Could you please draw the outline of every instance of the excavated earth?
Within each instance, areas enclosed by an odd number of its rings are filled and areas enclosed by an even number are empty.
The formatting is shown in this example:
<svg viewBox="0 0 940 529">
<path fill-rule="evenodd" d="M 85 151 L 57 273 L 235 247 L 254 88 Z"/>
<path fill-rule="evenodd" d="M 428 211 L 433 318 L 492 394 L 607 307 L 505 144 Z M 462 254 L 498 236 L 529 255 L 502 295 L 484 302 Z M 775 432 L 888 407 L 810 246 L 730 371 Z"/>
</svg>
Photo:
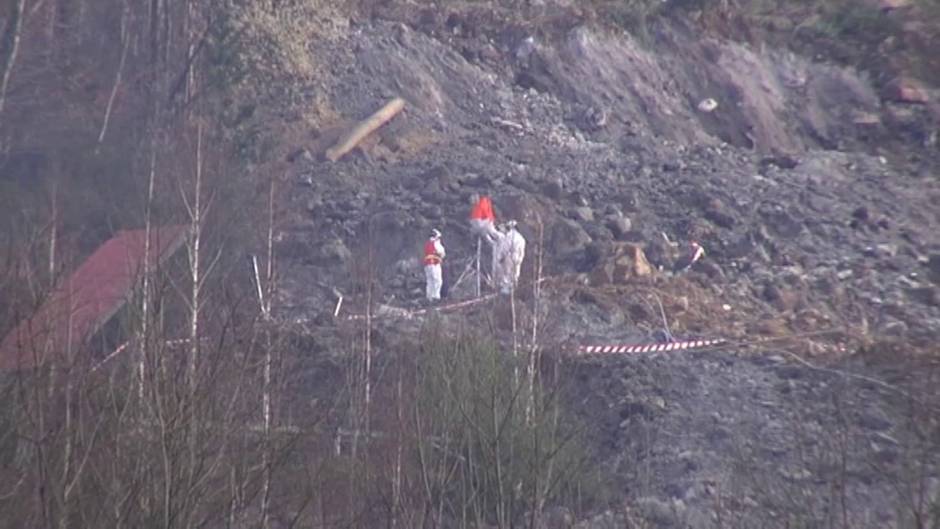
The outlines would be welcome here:
<svg viewBox="0 0 940 529">
<path fill-rule="evenodd" d="M 571 402 L 619 496 L 606 510 L 578 515 L 577 527 L 820 527 L 847 520 L 849 527 L 887 527 L 909 522 L 916 494 L 940 495 L 936 338 L 940 337 L 940 205 L 938 115 L 929 106 L 884 100 L 860 72 L 706 36 L 679 21 L 659 22 L 641 39 L 603 27 L 572 7 L 549 5 L 522 11 L 457 3 L 433 10 L 391 1 L 365 18 L 328 17 L 310 47 L 319 71 L 306 90 L 318 116 L 332 116 L 291 149 L 285 227 L 277 236 L 283 276 L 279 315 L 313 337 L 319 351 L 336 351 L 344 317 L 363 311 L 365 285 L 376 280 L 378 351 L 422 327 L 423 316 L 404 317 L 404 309 L 424 308 L 420 247 L 432 226 L 444 231 L 451 302 L 473 297 L 472 279 L 455 284 L 476 251 L 465 224 L 472 193 L 491 194 L 499 217 L 517 219 L 530 244 L 522 289 L 531 287 L 538 252 L 543 256 L 543 339 L 561 354 L 577 344 L 635 343 L 663 338 L 725 338 L 732 343 L 717 350 L 566 359 Z M 406 99 L 406 110 L 339 162 L 328 162 L 322 154 L 353 121 L 366 117 L 393 96 Z M 504 299 L 444 315 L 447 321 L 494 320 L 497 332 L 507 331 Z M 690 240 L 701 242 L 707 255 L 685 274 L 671 272 Z M 338 319 L 333 317 L 338 293 L 345 299 Z M 641 247 L 651 267 L 629 251 Z M 699 104 L 710 97 L 718 106 L 711 111 Z"/>
</svg>

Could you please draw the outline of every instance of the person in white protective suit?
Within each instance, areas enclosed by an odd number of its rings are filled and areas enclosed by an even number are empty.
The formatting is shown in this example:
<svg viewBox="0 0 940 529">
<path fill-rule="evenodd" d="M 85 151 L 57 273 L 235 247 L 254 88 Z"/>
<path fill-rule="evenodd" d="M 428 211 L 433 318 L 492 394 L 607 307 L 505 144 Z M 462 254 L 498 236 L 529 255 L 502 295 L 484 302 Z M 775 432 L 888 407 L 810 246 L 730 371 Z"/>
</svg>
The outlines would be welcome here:
<svg viewBox="0 0 940 529">
<path fill-rule="evenodd" d="M 504 224 L 504 231 L 494 246 L 494 276 L 501 293 L 508 294 L 515 288 L 521 272 L 521 268 L 525 253 L 526 240 L 516 229 L 516 221 L 511 220 Z"/>
<path fill-rule="evenodd" d="M 491 259 L 491 277 L 494 290 L 501 290 L 503 273 L 502 272 L 502 261 L 503 263 L 502 253 L 505 249 L 504 241 L 506 238 L 505 225 L 499 224 L 494 230 L 491 238 L 488 239 L 491 245 L 492 254 Z"/>
<path fill-rule="evenodd" d="M 445 256 L 445 250 L 441 241 L 441 233 L 438 229 L 433 229 L 429 238 L 424 245 L 424 254 L 423 261 L 426 279 L 426 296 L 429 301 L 435 301 L 440 300 L 441 289 L 443 282 L 441 264 Z"/>
</svg>

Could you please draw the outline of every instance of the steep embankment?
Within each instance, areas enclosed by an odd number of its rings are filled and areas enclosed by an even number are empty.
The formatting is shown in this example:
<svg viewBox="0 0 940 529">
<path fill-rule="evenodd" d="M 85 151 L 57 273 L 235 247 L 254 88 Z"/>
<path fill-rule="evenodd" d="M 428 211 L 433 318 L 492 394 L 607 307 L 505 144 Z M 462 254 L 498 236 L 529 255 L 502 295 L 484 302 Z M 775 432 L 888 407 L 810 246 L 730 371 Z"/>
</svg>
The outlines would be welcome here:
<svg viewBox="0 0 940 529">
<path fill-rule="evenodd" d="M 677 251 L 663 241 L 701 240 L 709 256 L 694 275 L 655 283 L 660 289 L 679 284 L 693 300 L 669 311 L 731 305 L 723 320 L 686 318 L 689 328 L 733 337 L 776 330 L 807 331 L 830 325 L 850 325 L 857 337 L 871 334 L 927 339 L 940 328 L 936 286 L 927 279 L 927 257 L 937 248 L 935 203 L 940 192 L 927 164 L 913 175 L 875 152 L 823 149 L 837 143 L 863 148 L 872 122 L 853 123 L 849 116 L 884 110 L 865 82 L 850 71 L 783 54 L 755 53 L 738 44 L 695 40 L 669 25 L 662 30 L 662 47 L 645 48 L 631 39 L 579 26 L 551 42 L 510 29 L 475 55 L 400 23 L 377 22 L 317 45 L 324 75 L 319 89 L 335 114 L 351 119 L 366 115 L 391 96 L 402 95 L 410 103 L 405 113 L 339 164 L 315 160 L 335 137 L 336 129 L 321 127 L 319 142 L 306 146 L 311 158 L 295 165 L 295 223 L 282 235 L 282 249 L 295 265 L 296 277 L 327 274 L 322 282 L 342 285 L 353 254 L 366 246 L 365 219 L 375 218 L 372 246 L 384 292 L 401 300 L 418 298 L 421 278 L 413 256 L 430 226 L 442 226 L 455 258 L 469 256 L 472 245 L 462 225 L 468 198 L 473 191 L 492 193 L 502 216 L 519 218 L 532 241 L 538 216 L 546 224 L 547 274 L 587 273 L 604 264 L 622 240 L 642 244 L 653 264 L 668 268 Z M 596 273 L 581 279 L 603 289 L 616 288 L 619 279 Z M 316 298 L 307 287 L 285 289 L 301 305 Z M 709 96 L 719 103 L 713 112 L 697 111 L 698 103 Z"/>
<path fill-rule="evenodd" d="M 858 354 L 842 368 L 883 376 L 864 361 L 886 352 L 932 351 L 940 326 L 939 274 L 940 220 L 936 128 L 927 107 L 884 103 L 862 74 L 786 53 L 703 37 L 678 23 L 657 24 L 645 42 L 583 22 L 570 8 L 544 9 L 524 18 L 496 8 L 420 9 L 392 4 L 374 21 L 335 20 L 335 30 L 313 43 L 318 73 L 313 86 L 318 116 L 333 116 L 293 158 L 289 184 L 290 221 L 278 237 L 284 277 L 280 294 L 283 314 L 303 328 L 332 328 L 333 286 L 345 294 L 349 312 L 362 308 L 361 291 L 374 264 L 380 302 L 408 307 L 419 306 L 423 281 L 415 256 L 430 227 L 442 227 L 454 277 L 460 274 L 475 248 L 463 224 L 472 192 L 490 193 L 502 218 L 518 218 L 534 252 L 543 225 L 549 339 L 559 344 L 650 336 L 666 318 L 673 333 L 750 341 L 835 330 L 839 332 L 783 341 L 788 352 Z M 645 517 L 662 526 L 685 523 L 701 528 L 714 521 L 740 527 L 759 519 L 814 526 L 849 508 L 858 526 L 874 527 L 899 518 L 896 510 L 915 485 L 935 489 L 935 424 L 919 416 L 921 403 L 875 383 L 808 369 L 768 346 L 750 360 L 728 353 L 599 360 L 572 366 L 578 410 L 588 419 L 603 461 L 618 474 L 621 494 Z M 323 151 L 350 120 L 363 117 L 394 95 L 407 99 L 407 111 L 337 164 L 322 160 Z M 689 273 L 678 278 L 666 272 L 682 250 L 666 241 L 702 241 L 708 256 Z M 657 271 L 648 274 L 629 257 L 628 245 L 640 245 Z M 422 323 L 379 320 L 387 340 Z M 467 284 L 452 290 L 455 300 L 471 295 Z M 698 105 L 709 97 L 718 104 L 711 112 Z M 889 137 L 893 152 L 879 150 Z M 891 382 L 906 385 L 907 373 Z"/>
</svg>

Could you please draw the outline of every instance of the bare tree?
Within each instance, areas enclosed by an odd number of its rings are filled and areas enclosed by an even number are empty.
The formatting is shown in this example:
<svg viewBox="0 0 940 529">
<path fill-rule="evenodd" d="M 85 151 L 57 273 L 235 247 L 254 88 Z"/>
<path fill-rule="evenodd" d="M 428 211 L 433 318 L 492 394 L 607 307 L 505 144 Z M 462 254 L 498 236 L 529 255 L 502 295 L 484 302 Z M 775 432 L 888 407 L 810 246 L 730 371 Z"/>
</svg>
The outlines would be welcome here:
<svg viewBox="0 0 940 529">
<path fill-rule="evenodd" d="M 6 98 L 10 80 L 19 50 L 23 24 L 26 16 L 26 0 L 16 0 L 12 5 L 12 11 L 4 33 L 2 43 L 4 50 L 2 69 L 2 79 L 0 79 L 0 115 L 2 115 L 6 101 Z"/>
</svg>

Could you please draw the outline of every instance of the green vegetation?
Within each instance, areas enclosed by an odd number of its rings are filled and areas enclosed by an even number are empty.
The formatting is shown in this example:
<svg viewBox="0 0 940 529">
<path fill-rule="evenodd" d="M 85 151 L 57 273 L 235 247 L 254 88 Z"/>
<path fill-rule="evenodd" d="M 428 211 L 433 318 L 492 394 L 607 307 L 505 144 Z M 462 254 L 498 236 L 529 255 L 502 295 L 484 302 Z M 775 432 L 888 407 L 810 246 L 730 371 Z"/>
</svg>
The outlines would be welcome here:
<svg viewBox="0 0 940 529">
<path fill-rule="evenodd" d="M 478 527 L 484 524 L 502 527 L 525 525 L 525 518 L 538 515 L 546 505 L 566 505 L 575 510 L 589 496 L 600 494 L 604 478 L 589 470 L 589 455 L 580 437 L 580 429 L 563 408 L 562 393 L 557 381 L 540 379 L 531 390 L 526 382 L 526 363 L 486 338 L 467 336 L 450 339 L 432 332 L 423 342 L 416 362 L 415 433 L 418 469 L 427 486 L 427 502 L 440 511 L 440 516 L 460 521 L 460 527 Z"/>
</svg>

